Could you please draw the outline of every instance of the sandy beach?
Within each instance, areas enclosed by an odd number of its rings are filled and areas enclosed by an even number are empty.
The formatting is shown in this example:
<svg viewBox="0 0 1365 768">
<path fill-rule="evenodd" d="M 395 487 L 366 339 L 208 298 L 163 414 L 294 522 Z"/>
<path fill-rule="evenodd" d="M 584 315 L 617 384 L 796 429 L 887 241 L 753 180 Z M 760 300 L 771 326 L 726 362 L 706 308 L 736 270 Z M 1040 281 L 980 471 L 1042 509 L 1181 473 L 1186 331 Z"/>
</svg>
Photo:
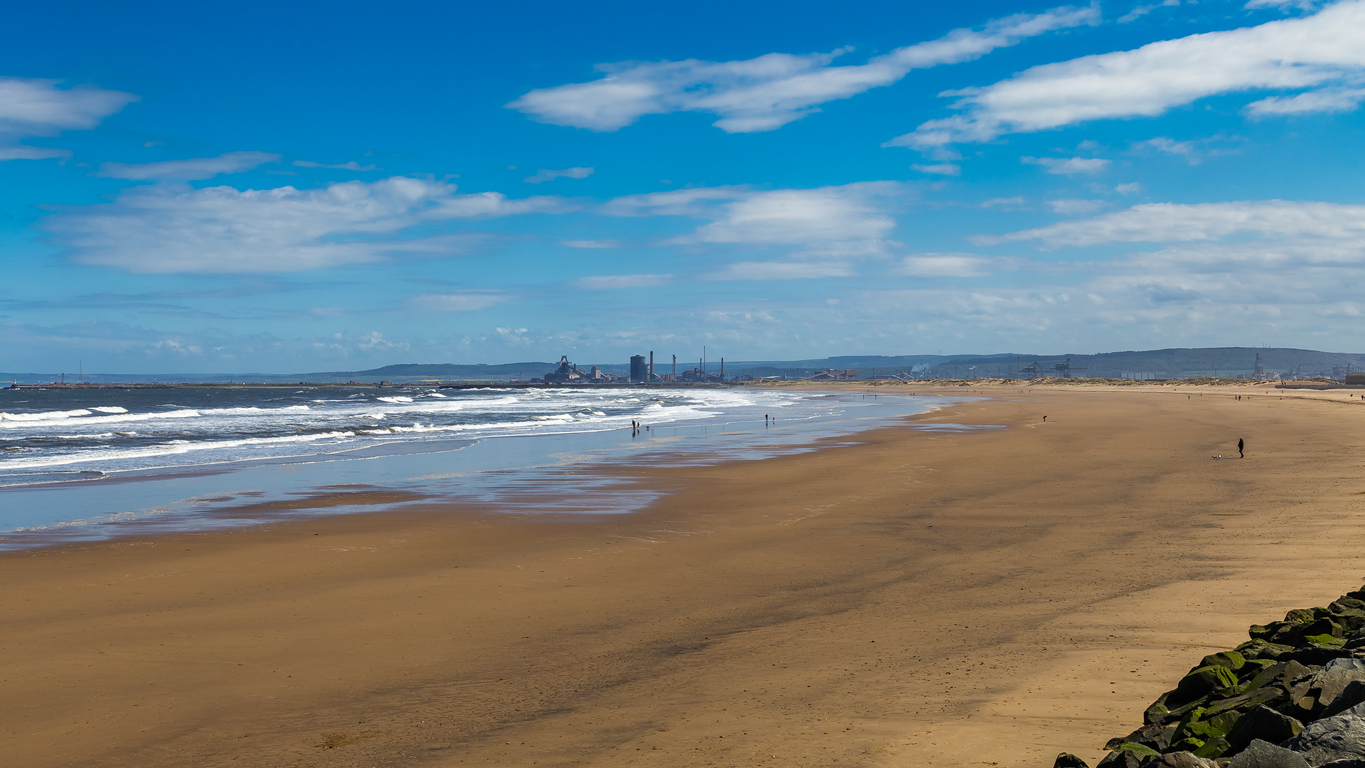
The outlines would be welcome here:
<svg viewBox="0 0 1365 768">
<path fill-rule="evenodd" d="M 1342 393 L 1268 392 L 1265 387 L 915 387 L 919 393 L 987 396 L 909 420 L 913 424 L 1000 425 L 992 430 L 880 429 L 809 453 L 705 467 L 630 470 L 642 486 L 670 491 L 643 513 L 610 517 L 504 515 L 492 510 L 441 508 L 312 519 L 241 530 L 128 539 L 0 554 L 1 751 L 5 764 L 31 766 L 340 766 L 499 765 L 1048 766 L 1060 750 L 1098 760 L 1104 741 L 1140 724 L 1142 708 L 1206 653 L 1240 643 L 1247 627 L 1355 589 L 1364 573 L 1365 402 Z"/>
</svg>

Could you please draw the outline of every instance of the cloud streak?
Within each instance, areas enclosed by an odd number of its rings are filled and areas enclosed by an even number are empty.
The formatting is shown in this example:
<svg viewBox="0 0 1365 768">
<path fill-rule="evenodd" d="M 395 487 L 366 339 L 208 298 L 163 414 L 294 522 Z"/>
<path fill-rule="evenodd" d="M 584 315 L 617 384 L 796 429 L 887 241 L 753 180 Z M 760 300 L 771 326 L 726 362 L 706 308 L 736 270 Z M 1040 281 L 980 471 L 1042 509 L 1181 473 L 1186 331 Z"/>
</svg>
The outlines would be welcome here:
<svg viewBox="0 0 1365 768">
<path fill-rule="evenodd" d="M 533 175 L 522 180 L 527 183 L 537 184 L 561 178 L 581 179 L 586 178 L 596 170 L 591 167 L 573 167 L 561 170 L 540 169 Z"/>
<path fill-rule="evenodd" d="M 306 160 L 295 160 L 291 164 L 298 167 L 321 169 L 349 170 L 354 171 L 373 171 L 383 170 L 374 164 L 362 165 L 355 161 L 349 161 L 345 163 L 335 164 L 330 164 Z"/>
<path fill-rule="evenodd" d="M 674 275 L 668 274 L 635 274 L 625 275 L 588 276 L 571 280 L 571 284 L 577 287 L 590 290 L 609 290 L 630 289 L 659 286 L 671 280 Z"/>
<path fill-rule="evenodd" d="M 215 157 L 133 164 L 109 162 L 101 164 L 98 176 L 130 180 L 174 180 L 179 181 L 208 179 L 220 174 L 231 174 L 252 170 L 264 164 L 279 162 L 280 156 L 272 153 L 258 152 L 231 152 Z"/>
<path fill-rule="evenodd" d="M 714 280 L 737 281 L 757 281 L 849 277 L 856 274 L 847 263 L 837 262 L 764 262 L 744 261 L 731 264 L 721 271 L 710 276 Z"/>
<path fill-rule="evenodd" d="M 139 98 L 132 94 L 86 86 L 64 89 L 58 87 L 59 81 L 51 80 L 0 77 L 0 160 L 21 159 L 41 159 L 67 156 L 67 150 L 28 147 L 17 143 L 24 138 L 32 136 L 52 136 L 67 130 L 87 130 L 95 127 L 104 119 Z"/>
<path fill-rule="evenodd" d="M 1099 23 L 1098 5 L 1086 7 L 1059 7 L 1040 14 L 1018 14 L 990 22 L 981 30 L 957 29 L 936 40 L 903 47 L 859 65 L 832 66 L 832 61 L 852 50 L 844 47 L 828 53 L 800 55 L 772 53 L 748 60 L 720 62 L 696 60 L 604 64 L 597 67 L 604 75 L 598 80 L 530 91 L 507 106 L 542 122 L 599 131 L 616 131 L 647 115 L 688 111 L 712 113 L 720 118 L 712 124 L 729 133 L 768 132 L 815 112 L 820 104 L 846 98 L 899 81 L 913 70 L 969 61 L 1038 35 L 1061 29 Z"/>
<path fill-rule="evenodd" d="M 226 186 L 198 189 L 158 186 L 129 189 L 111 203 L 66 209 L 45 219 L 42 225 L 76 262 L 144 273 L 261 273 L 298 271 L 377 260 L 399 252 L 444 252 L 453 248 L 448 237 L 403 238 L 404 230 L 424 224 L 461 219 L 482 219 L 562 208 L 560 201 L 542 196 L 513 201 L 498 193 L 459 194 L 455 185 L 420 179 L 395 177 L 371 183 L 357 182 L 338 183 L 320 189 L 302 190 L 289 186 L 271 189 L 242 191 Z"/>
<path fill-rule="evenodd" d="M 416 310 L 428 312 L 462 312 L 482 310 L 490 307 L 504 300 L 505 297 L 499 294 L 483 292 L 462 292 L 445 294 L 426 294 L 414 297 L 409 301 L 409 305 Z"/>
<path fill-rule="evenodd" d="M 1021 158 L 1022 163 L 1042 166 L 1048 174 L 1065 175 L 1092 174 L 1100 172 L 1109 166 L 1111 162 L 1107 159 L 1074 157 L 1070 158 L 1040 157 L 1026 157 Z"/>
<path fill-rule="evenodd" d="M 1101 119 L 1159 116 L 1175 107 L 1214 95 L 1254 90 L 1303 91 L 1320 96 L 1285 106 L 1283 101 L 1266 100 L 1251 108 L 1252 114 L 1339 110 L 1360 100 L 1341 87 L 1365 74 L 1365 1 L 1346 0 L 1305 18 L 1279 20 L 1253 27 L 1206 33 L 1154 43 L 1132 50 L 1088 56 L 1064 62 L 1037 66 L 989 86 L 945 93 L 960 98 L 953 106 L 960 114 L 923 123 L 913 132 L 893 139 L 887 144 L 932 151 L 953 143 L 988 141 L 1005 134 L 1036 132 Z"/>
<path fill-rule="evenodd" d="M 1183 204 L 1162 203 L 1139 205 L 1114 213 L 996 236 L 978 236 L 971 239 L 977 244 L 987 245 L 1036 240 L 1047 247 L 1098 245 L 1112 243 L 1212 241 L 1243 234 L 1272 238 L 1339 243 L 1331 249 L 1337 253 L 1341 245 L 1357 252 L 1365 251 L 1365 206 L 1330 203 L 1271 200 L 1221 203 Z"/>
</svg>

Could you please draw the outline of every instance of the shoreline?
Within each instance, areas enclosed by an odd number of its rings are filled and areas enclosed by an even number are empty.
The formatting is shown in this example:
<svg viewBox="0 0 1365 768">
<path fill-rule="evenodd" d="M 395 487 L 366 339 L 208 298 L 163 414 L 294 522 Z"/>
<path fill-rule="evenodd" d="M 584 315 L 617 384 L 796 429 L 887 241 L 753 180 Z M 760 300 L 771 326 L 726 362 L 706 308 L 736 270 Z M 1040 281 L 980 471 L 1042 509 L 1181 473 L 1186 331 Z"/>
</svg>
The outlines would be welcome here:
<svg viewBox="0 0 1365 768">
<path fill-rule="evenodd" d="M 628 764 L 881 765 L 1047 764 L 1061 750 L 1097 760 L 1106 741 L 1209 648 L 1231 647 L 1250 623 L 1352 586 L 1360 564 L 1355 464 L 1342 452 L 1365 447 L 1340 420 L 1356 413 L 1301 400 L 1272 404 L 1205 397 L 1197 409 L 1167 395 L 984 391 L 997 396 L 911 417 L 915 423 L 1006 424 L 1008 430 L 949 433 L 892 427 L 866 432 L 819 450 L 747 462 L 671 468 L 625 467 L 622 475 L 668 492 L 643 512 L 607 519 L 529 517 L 431 509 L 310 519 L 250 529 L 78 545 L 0 554 L 7 625 L 0 644 L 12 666 L 0 747 L 26 765 L 188 764 L 419 765 L 485 760 L 512 765 Z M 1231 425 L 1250 438 L 1246 463 L 1210 462 L 1210 449 Z M 1327 489 L 1305 505 L 1304 486 Z"/>
<path fill-rule="evenodd" d="M 594 505 L 617 514 L 637 510 L 653 495 L 647 490 L 639 500 L 630 500 L 612 472 L 622 466 L 683 464 L 755 458 L 810 450 L 828 436 L 836 441 L 870 428 L 898 423 L 901 416 L 940 406 L 940 398 L 898 396 L 877 401 L 850 393 L 811 392 L 797 398 L 793 392 L 774 404 L 749 403 L 733 411 L 722 407 L 688 418 L 663 420 L 638 429 L 595 424 L 543 433 L 453 435 L 436 441 L 426 437 L 381 444 L 351 446 L 314 453 L 259 458 L 247 455 L 234 459 L 158 467 L 71 472 L 72 465 L 41 475 L 40 481 L 0 485 L 0 506 L 7 506 L 6 530 L 0 532 L 0 551 L 180 531 L 186 532 L 252 524 L 249 511 L 289 506 L 313 509 L 335 507 L 334 514 L 359 514 L 375 504 L 346 505 L 327 501 L 338 487 L 407 494 L 436 503 L 479 506 L 502 503 L 511 512 L 523 512 L 558 488 L 564 512 L 590 512 Z M 771 425 L 763 417 L 767 407 L 781 407 Z M 49 510 L 62 510 L 66 515 L 60 520 Z M 276 522 L 268 515 L 259 522 Z"/>
</svg>

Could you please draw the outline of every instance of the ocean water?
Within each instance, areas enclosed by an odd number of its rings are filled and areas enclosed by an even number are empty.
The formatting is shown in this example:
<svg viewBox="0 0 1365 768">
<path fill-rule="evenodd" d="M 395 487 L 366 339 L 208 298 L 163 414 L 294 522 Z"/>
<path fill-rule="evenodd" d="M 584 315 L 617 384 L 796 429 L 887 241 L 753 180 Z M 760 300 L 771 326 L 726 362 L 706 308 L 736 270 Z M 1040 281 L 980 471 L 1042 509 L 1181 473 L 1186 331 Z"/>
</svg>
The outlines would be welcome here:
<svg viewBox="0 0 1365 768">
<path fill-rule="evenodd" d="M 808 449 L 816 440 L 849 435 L 936 407 L 941 398 L 736 388 L 380 389 L 301 386 L 297 388 L 208 388 L 61 390 L 0 390 L 0 550 L 160 531 L 208 530 L 280 519 L 283 514 L 265 505 L 329 493 L 384 489 L 452 502 L 474 503 L 511 512 L 613 513 L 636 510 L 654 498 L 653 493 L 587 468 L 631 464 L 663 465 L 755 458 Z M 341 505 L 321 510 L 331 514 L 371 509 Z M 319 513 L 295 508 L 287 516 Z M 547 490 L 558 500 L 546 509 Z"/>
</svg>

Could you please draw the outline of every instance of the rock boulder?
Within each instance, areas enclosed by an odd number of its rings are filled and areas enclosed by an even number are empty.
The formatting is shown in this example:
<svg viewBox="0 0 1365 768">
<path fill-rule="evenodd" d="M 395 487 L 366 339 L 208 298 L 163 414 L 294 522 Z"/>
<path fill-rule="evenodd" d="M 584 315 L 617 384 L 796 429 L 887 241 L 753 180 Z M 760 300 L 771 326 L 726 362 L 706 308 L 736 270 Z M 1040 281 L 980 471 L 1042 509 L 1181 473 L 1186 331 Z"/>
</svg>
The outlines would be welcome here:
<svg viewBox="0 0 1365 768">
<path fill-rule="evenodd" d="M 1365 719 L 1349 712 L 1318 720 L 1306 726 L 1300 734 L 1286 744 L 1289 749 L 1302 755 L 1311 766 L 1320 766 L 1330 762 L 1346 759 L 1365 759 Z"/>
</svg>

